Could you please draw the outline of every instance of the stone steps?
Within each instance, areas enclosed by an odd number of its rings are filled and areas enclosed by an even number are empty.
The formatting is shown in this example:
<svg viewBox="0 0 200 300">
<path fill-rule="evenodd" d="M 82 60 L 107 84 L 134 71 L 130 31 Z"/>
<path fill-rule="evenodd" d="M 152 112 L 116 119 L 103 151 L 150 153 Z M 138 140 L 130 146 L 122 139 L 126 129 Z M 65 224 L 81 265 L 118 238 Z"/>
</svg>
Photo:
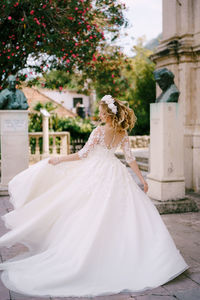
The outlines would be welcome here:
<svg viewBox="0 0 200 300">
<path fill-rule="evenodd" d="M 144 151 L 138 151 L 140 149 L 134 149 L 134 150 L 132 150 L 134 156 L 135 156 L 137 164 L 138 164 L 140 170 L 148 172 L 149 170 L 149 159 L 146 152 L 145 154 Z M 128 168 L 129 166 L 127 162 L 126 163 L 125 157 L 123 151 L 120 150 L 115 153 L 116 157 L 118 157 L 124 165 L 125 164 Z M 149 149 L 145 150 L 148 151 L 148 150 Z M 135 150 L 137 151 L 133 151 Z"/>
</svg>

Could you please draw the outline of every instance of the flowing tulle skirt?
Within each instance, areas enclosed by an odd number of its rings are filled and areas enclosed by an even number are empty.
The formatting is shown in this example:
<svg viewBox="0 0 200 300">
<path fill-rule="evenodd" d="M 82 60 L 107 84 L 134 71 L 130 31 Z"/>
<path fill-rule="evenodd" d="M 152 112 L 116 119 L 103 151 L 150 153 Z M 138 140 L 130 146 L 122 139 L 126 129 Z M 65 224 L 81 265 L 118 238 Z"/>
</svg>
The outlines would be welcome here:
<svg viewBox="0 0 200 300">
<path fill-rule="evenodd" d="M 11 290 L 24 294 L 36 296 L 63 296 L 80 297 L 115 294 L 121 292 L 138 292 L 157 287 L 176 277 L 189 267 L 178 250 L 161 217 L 151 200 L 139 187 L 133 179 L 124 165 L 114 155 L 99 147 L 85 159 L 61 163 L 55 166 L 48 163 L 48 158 L 41 161 L 31 166 L 14 177 L 9 183 L 10 200 L 15 209 L 1 217 L 10 230 L 0 238 L 0 246 L 10 247 L 16 243 L 22 243 L 28 247 L 28 251 L 24 254 L 6 261 L 0 265 L 0 269 L 3 270 L 1 277 L 4 284 Z"/>
</svg>

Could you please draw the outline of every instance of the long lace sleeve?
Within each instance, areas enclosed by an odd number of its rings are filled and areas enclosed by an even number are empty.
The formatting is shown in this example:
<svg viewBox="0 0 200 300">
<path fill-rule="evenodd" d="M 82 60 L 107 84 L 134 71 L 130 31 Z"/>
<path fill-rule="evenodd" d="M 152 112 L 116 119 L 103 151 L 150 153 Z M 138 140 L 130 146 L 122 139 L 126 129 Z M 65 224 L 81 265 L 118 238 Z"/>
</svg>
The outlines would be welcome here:
<svg viewBox="0 0 200 300">
<path fill-rule="evenodd" d="M 82 149 L 77 152 L 79 156 L 80 159 L 86 158 L 91 150 L 93 149 L 96 144 L 98 144 L 101 132 L 100 128 L 98 125 L 91 133 L 89 137 L 87 142 L 85 144 Z"/>
<path fill-rule="evenodd" d="M 123 138 L 121 146 L 124 153 L 126 162 L 129 164 L 133 161 L 135 160 L 135 158 L 132 152 L 131 153 L 131 148 L 128 135 L 127 132 L 124 138 Z"/>
</svg>

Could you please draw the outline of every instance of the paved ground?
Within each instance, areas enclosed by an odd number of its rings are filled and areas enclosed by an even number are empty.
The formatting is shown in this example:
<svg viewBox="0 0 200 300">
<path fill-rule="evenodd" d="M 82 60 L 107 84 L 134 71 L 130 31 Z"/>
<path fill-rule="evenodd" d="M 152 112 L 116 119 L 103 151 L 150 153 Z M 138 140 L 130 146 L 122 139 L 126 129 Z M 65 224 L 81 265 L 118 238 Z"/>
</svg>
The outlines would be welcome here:
<svg viewBox="0 0 200 300">
<path fill-rule="evenodd" d="M 141 293 L 121 294 L 109 296 L 102 296 L 91 298 L 50 298 L 28 297 L 7 290 L 0 281 L 0 300 L 43 300 L 47 299 L 56 300 L 60 299 L 71 300 L 87 300 L 85 299 L 101 300 L 160 300 L 158 299 L 167 300 L 175 299 L 182 300 L 200 300 L 200 223 L 200 212 L 194 213 L 170 214 L 161 215 L 177 246 L 190 268 L 173 280 L 155 289 Z M 10 248 L 0 248 L 0 257 L 2 261 L 10 258 L 25 250 L 25 248 L 21 245 L 17 244 Z M 3 215 L 12 208 L 8 201 L 8 197 L 0 197 L 0 215 Z M 2 220 L 0 220 L 0 235 L 4 234 L 6 230 L 3 224 Z M 198 195 L 193 193 L 193 196 L 200 209 L 200 195 Z"/>
</svg>

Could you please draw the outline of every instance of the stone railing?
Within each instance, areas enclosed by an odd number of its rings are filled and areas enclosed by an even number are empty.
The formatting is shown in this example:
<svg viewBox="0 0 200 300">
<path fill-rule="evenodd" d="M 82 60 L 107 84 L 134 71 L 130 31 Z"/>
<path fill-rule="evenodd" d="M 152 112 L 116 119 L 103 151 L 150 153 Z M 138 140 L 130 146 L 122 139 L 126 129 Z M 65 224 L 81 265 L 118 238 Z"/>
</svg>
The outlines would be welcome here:
<svg viewBox="0 0 200 300">
<path fill-rule="evenodd" d="M 71 145 L 70 142 L 70 133 L 65 131 L 61 132 L 49 132 L 49 152 L 44 154 L 42 149 L 43 149 L 42 145 L 43 141 L 43 133 L 41 132 L 30 132 L 29 135 L 29 161 L 33 163 L 38 161 L 48 156 L 55 155 L 65 155 L 76 152 L 82 148 L 84 146 L 85 142 L 84 140 L 80 139 L 74 140 Z M 150 142 L 150 136 L 146 135 L 142 135 L 144 136 L 129 136 L 129 140 L 130 142 L 131 148 L 147 148 Z M 31 143 L 32 138 L 33 142 Z"/>
<path fill-rule="evenodd" d="M 148 135 L 144 135 L 140 136 L 129 136 L 129 140 L 130 142 L 131 148 L 148 148 L 148 147 L 150 143 L 150 136 Z"/>
<path fill-rule="evenodd" d="M 45 156 L 43 152 L 43 132 L 29 132 L 29 161 L 34 163 L 46 157 L 53 155 L 65 155 L 70 154 L 70 133 L 66 131 L 61 131 L 63 132 L 49 132 L 49 148 L 45 154 Z"/>
</svg>

